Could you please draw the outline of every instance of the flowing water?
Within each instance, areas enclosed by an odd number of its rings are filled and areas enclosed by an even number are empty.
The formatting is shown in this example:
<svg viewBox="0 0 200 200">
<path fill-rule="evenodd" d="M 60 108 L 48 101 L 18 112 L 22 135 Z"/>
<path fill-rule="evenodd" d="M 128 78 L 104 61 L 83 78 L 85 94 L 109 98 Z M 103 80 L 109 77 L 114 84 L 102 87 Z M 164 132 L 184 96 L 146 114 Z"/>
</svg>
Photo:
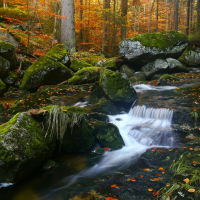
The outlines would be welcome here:
<svg viewBox="0 0 200 200">
<path fill-rule="evenodd" d="M 49 200 L 59 199 L 61 200 L 68 199 L 82 190 L 86 190 L 86 187 L 82 188 L 81 185 L 85 182 L 88 190 L 95 186 L 95 178 L 107 173 L 115 169 L 125 168 L 138 159 L 147 149 L 155 147 L 166 148 L 172 147 L 174 144 L 174 136 L 171 128 L 171 124 L 173 113 L 173 109 L 161 108 L 155 108 L 143 105 L 133 105 L 129 112 L 130 113 L 109 116 L 110 122 L 116 125 L 119 129 L 122 137 L 125 143 L 124 147 L 121 149 L 113 151 L 106 151 L 101 157 L 96 160 L 85 161 L 84 167 L 77 171 L 72 170 L 71 174 L 75 173 L 74 175 L 70 175 L 69 171 L 62 169 L 52 174 L 45 175 L 41 175 L 37 179 L 40 183 L 34 183 L 29 180 L 30 189 L 34 191 L 34 195 L 28 195 L 30 200 L 34 199 Z M 149 90 L 159 91 L 176 89 L 173 87 L 159 87 L 157 88 L 145 85 L 134 86 L 137 92 L 143 93 Z M 8 193 L 10 188 L 17 191 L 16 193 L 20 191 L 20 186 L 11 186 L 6 188 Z M 9 196 L 11 197 L 6 196 L 7 200 L 11 199 L 14 200 L 19 200 L 16 196 Z M 76 166 L 80 164 L 77 158 Z M 28 198 L 26 197 L 22 198 L 22 195 L 20 200 Z M 23 188 L 26 184 L 25 180 Z M 2 194 L 0 190 L 0 198 Z M 48 180 L 53 179 L 53 182 Z M 45 185 L 40 182 L 45 182 Z M 37 182 L 33 177 L 33 178 Z"/>
</svg>

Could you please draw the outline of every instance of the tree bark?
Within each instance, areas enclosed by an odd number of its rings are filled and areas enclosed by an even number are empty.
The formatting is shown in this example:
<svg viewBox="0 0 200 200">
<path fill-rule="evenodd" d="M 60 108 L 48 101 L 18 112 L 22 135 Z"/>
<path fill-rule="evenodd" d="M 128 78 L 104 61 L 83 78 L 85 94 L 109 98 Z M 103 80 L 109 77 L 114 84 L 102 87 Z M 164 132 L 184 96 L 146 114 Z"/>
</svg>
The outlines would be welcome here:
<svg viewBox="0 0 200 200">
<path fill-rule="evenodd" d="M 158 22 L 159 8 L 159 0 L 157 0 L 157 5 L 156 18 L 156 32 L 158 32 Z"/>
<path fill-rule="evenodd" d="M 83 26 L 82 22 L 83 16 L 83 0 L 80 0 L 79 4 L 80 3 L 79 19 L 80 21 L 79 20 L 80 25 L 79 36 L 79 50 L 81 50 L 81 45 L 82 47 L 81 43 L 83 42 Z"/>
<path fill-rule="evenodd" d="M 64 16 L 67 18 L 63 18 L 61 21 L 61 41 L 64 45 L 70 54 L 76 51 L 76 44 L 75 31 L 75 27 L 74 10 L 74 0 L 61 0 L 62 8 L 62 16 Z"/>
<path fill-rule="evenodd" d="M 166 32 L 168 29 L 168 20 L 169 12 L 168 8 L 169 4 L 168 5 L 168 0 L 166 0 Z"/>
<path fill-rule="evenodd" d="M 197 0 L 197 30 L 200 30 L 200 0 Z"/>
<path fill-rule="evenodd" d="M 121 31 L 121 39 L 124 39 L 126 36 L 126 32 L 127 28 L 126 24 L 127 26 L 127 18 L 128 4 L 128 0 L 121 0 L 121 16 L 122 20 Z"/>
<path fill-rule="evenodd" d="M 179 10 L 178 12 L 179 4 L 179 0 L 175 0 L 175 9 L 174 13 L 175 23 L 175 31 L 178 31 L 178 14 Z"/>
<path fill-rule="evenodd" d="M 192 1 L 188 0 L 187 3 L 187 23 L 186 27 L 187 25 L 186 30 L 186 34 L 188 37 L 189 33 L 190 21 L 190 2 Z"/>
<path fill-rule="evenodd" d="M 148 28 L 148 32 L 150 32 L 150 27 L 152 15 L 152 13 L 154 6 L 155 0 L 153 0 L 153 1 L 150 12 L 149 21 Z"/>
</svg>

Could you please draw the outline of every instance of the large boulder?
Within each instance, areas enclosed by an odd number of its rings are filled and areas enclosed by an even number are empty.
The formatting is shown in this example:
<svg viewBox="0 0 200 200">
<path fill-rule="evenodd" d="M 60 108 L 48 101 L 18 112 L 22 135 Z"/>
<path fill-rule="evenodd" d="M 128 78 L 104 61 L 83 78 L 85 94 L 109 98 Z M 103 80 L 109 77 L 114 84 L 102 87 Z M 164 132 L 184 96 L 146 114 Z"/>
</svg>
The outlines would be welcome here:
<svg viewBox="0 0 200 200">
<path fill-rule="evenodd" d="M 55 147 L 55 141 L 49 136 L 45 137 L 45 132 L 42 131 L 42 129 L 36 120 L 33 119 L 29 114 L 24 112 L 25 113 L 19 113 L 14 116 L 10 121 L 6 123 L 1 125 L 0 132 L 0 182 L 17 182 L 31 173 L 47 160 L 53 154 Z"/>
<path fill-rule="evenodd" d="M 89 83 L 94 83 L 100 79 L 100 75 L 104 72 L 105 72 L 106 69 L 102 67 L 87 67 L 83 68 L 76 72 L 73 77 L 68 80 L 69 85 L 70 84 L 77 85 Z"/>
<path fill-rule="evenodd" d="M 15 53 L 15 47 L 11 44 L 7 42 L 5 42 L 1 40 L 0 41 L 0 56 L 8 60 L 9 60 L 10 64 L 10 66 L 11 70 L 15 69 L 17 66 L 17 59 Z"/>
<path fill-rule="evenodd" d="M 166 61 L 168 62 L 169 68 L 169 73 L 176 73 L 185 72 L 189 72 L 187 68 L 188 67 L 185 67 L 182 63 L 175 59 L 171 58 L 167 58 Z"/>
<path fill-rule="evenodd" d="M 177 73 L 184 72 L 188 72 L 187 68 L 177 60 L 172 58 L 167 58 L 166 60 L 160 59 L 158 59 L 152 62 L 147 64 L 141 68 L 141 69 L 145 76 L 147 80 L 149 80 L 158 75 L 163 74 Z M 158 79 L 157 77 L 156 79 Z"/>
<path fill-rule="evenodd" d="M 193 47 L 189 46 L 184 52 L 181 57 L 181 58 L 187 65 L 191 66 L 195 66 L 200 67 L 200 47 L 196 47 L 194 50 Z"/>
<path fill-rule="evenodd" d="M 86 119 L 86 112 L 85 108 L 77 107 L 66 107 L 52 106 L 48 106 L 43 108 L 42 107 L 43 112 L 48 112 L 46 116 L 47 121 L 46 119 L 45 127 L 48 127 L 47 132 L 47 134 L 51 136 L 56 138 L 60 144 L 60 150 L 64 152 L 77 153 L 83 153 L 91 149 L 95 146 L 95 138 L 93 134 L 93 130 L 89 124 Z"/>
<path fill-rule="evenodd" d="M 52 48 L 47 52 L 46 56 L 55 60 L 56 61 L 60 62 L 66 66 L 69 67 L 71 62 L 66 49 L 65 49 L 64 45 L 60 44 L 58 44 Z"/>
<path fill-rule="evenodd" d="M 124 64 L 124 65 L 121 66 L 120 71 L 121 73 L 125 73 L 128 77 L 130 77 L 134 75 L 135 71 L 128 66 Z"/>
<path fill-rule="evenodd" d="M 84 68 L 87 67 L 92 67 L 92 65 L 87 63 L 87 62 L 80 60 L 79 60 L 75 58 L 74 58 L 71 63 L 70 68 L 73 72 L 75 72 L 79 71 L 79 70 Z"/>
<path fill-rule="evenodd" d="M 188 41 L 187 36 L 181 33 L 173 31 L 164 31 L 166 32 L 148 33 L 140 34 L 135 36 L 131 38 L 127 38 L 122 41 L 119 46 L 121 55 L 127 62 L 135 64 L 135 66 L 140 67 L 144 65 L 157 59 L 164 59 L 169 57 L 173 58 L 178 59 L 187 46 L 188 45 Z"/>
<path fill-rule="evenodd" d="M 10 62 L 4 58 L 0 56 L 0 78 L 3 78 L 9 74 L 10 70 Z"/>
<path fill-rule="evenodd" d="M 23 78 L 23 81 L 21 85 L 20 84 L 20 89 L 25 89 L 30 91 L 34 91 L 38 89 L 38 87 L 42 86 L 43 85 L 52 85 L 57 84 L 63 81 L 67 80 L 72 77 L 74 73 L 71 70 L 61 63 L 50 58 L 46 56 L 43 56 L 34 62 L 32 66 L 27 69 Z"/>
<path fill-rule="evenodd" d="M 118 104 L 124 106 L 124 105 L 129 106 L 137 99 L 137 95 L 136 92 L 132 86 L 126 74 L 117 72 L 108 71 L 104 73 L 103 73 L 100 79 L 100 85 L 101 89 L 105 96 L 113 102 Z"/>
</svg>

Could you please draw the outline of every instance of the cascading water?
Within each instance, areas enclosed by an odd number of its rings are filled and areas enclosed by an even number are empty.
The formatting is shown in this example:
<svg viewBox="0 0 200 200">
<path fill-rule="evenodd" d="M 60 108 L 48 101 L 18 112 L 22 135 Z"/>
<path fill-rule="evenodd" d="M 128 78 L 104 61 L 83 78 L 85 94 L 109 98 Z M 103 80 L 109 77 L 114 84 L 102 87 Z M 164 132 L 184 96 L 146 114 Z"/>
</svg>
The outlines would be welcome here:
<svg viewBox="0 0 200 200">
<path fill-rule="evenodd" d="M 174 141 L 173 134 L 171 127 L 171 123 L 173 112 L 173 110 L 162 108 L 148 108 L 145 106 L 135 106 L 126 114 L 118 114 L 120 115 L 109 116 L 110 122 L 114 124 L 118 127 L 122 137 L 126 145 L 121 149 L 113 151 L 107 151 L 103 154 L 103 158 L 99 163 L 92 167 L 81 172 L 77 175 L 67 178 L 63 180 L 64 182 L 68 180 L 71 182 L 68 185 L 55 190 L 53 191 L 57 191 L 69 186 L 75 182 L 80 178 L 91 176 L 94 176 L 98 174 L 106 171 L 114 167 L 122 168 L 132 163 L 142 154 L 148 149 L 154 147 L 162 147 L 167 148 L 173 146 Z"/>
</svg>

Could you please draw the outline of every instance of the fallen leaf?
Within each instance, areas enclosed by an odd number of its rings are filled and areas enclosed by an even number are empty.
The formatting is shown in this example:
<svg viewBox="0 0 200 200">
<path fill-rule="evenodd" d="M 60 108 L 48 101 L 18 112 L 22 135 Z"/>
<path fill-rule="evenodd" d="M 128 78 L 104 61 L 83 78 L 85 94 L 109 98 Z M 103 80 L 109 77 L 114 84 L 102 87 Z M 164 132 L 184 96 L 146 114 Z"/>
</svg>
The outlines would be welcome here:
<svg viewBox="0 0 200 200">
<path fill-rule="evenodd" d="M 164 171 L 166 170 L 162 167 L 160 167 L 159 169 L 160 171 Z"/>
<path fill-rule="evenodd" d="M 140 175 L 141 178 L 143 178 L 143 175 Z"/>
<path fill-rule="evenodd" d="M 148 191 L 150 191 L 150 192 L 154 190 L 151 188 L 149 188 Z"/>
<path fill-rule="evenodd" d="M 192 188 L 187 191 L 191 193 L 195 192 L 195 189 Z"/>
<path fill-rule="evenodd" d="M 198 161 L 193 161 L 194 164 L 198 163 L 196 162 Z"/>
<path fill-rule="evenodd" d="M 119 188 L 116 184 L 112 184 L 114 185 L 111 185 L 111 187 Z"/>
<path fill-rule="evenodd" d="M 185 183 L 189 183 L 190 180 L 187 178 L 183 180 Z"/>
<path fill-rule="evenodd" d="M 162 176 L 162 174 L 158 173 L 157 174 L 158 176 Z"/>
<path fill-rule="evenodd" d="M 166 187 L 170 187 L 170 184 L 167 184 Z"/>
<path fill-rule="evenodd" d="M 151 170 L 149 168 L 146 168 L 142 170 L 149 171 Z"/>
<path fill-rule="evenodd" d="M 161 179 L 157 178 L 154 178 L 150 180 L 154 181 L 159 181 Z"/>
<path fill-rule="evenodd" d="M 107 151 L 110 149 L 107 147 L 105 147 L 104 150 Z"/>
<path fill-rule="evenodd" d="M 136 182 L 136 179 L 134 178 L 129 179 L 133 182 Z"/>
</svg>

